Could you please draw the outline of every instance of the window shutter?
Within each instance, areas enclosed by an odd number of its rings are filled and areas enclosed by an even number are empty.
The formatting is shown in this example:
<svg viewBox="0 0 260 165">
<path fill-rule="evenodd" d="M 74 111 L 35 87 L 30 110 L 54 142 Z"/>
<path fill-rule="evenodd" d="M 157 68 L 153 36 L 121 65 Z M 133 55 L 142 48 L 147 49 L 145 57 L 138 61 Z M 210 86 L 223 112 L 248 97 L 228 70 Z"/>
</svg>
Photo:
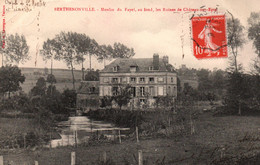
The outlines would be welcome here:
<svg viewBox="0 0 260 165">
<path fill-rule="evenodd" d="M 140 94 L 140 88 L 138 87 L 136 87 L 136 96 L 139 96 Z"/>
<path fill-rule="evenodd" d="M 147 86 L 145 86 L 145 95 L 149 95 L 147 96 L 151 95 L 149 93 L 149 87 Z"/>
<path fill-rule="evenodd" d="M 154 96 L 158 96 L 157 87 L 156 85 L 154 88 Z"/>
</svg>

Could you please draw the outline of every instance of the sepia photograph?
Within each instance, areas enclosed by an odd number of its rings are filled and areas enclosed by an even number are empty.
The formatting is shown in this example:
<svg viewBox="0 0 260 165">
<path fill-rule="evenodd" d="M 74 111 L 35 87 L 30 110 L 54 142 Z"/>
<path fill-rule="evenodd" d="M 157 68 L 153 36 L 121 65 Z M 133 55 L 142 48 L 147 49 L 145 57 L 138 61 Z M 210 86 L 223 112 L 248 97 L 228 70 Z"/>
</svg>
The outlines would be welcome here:
<svg viewBox="0 0 260 165">
<path fill-rule="evenodd" d="M 205 165 L 260 165 L 260 2 L 256 0 L 217 0 L 213 1 L 201 0 L 142 0 L 22 0 L 0 0 L 0 154 L 0 165 Z"/>
</svg>

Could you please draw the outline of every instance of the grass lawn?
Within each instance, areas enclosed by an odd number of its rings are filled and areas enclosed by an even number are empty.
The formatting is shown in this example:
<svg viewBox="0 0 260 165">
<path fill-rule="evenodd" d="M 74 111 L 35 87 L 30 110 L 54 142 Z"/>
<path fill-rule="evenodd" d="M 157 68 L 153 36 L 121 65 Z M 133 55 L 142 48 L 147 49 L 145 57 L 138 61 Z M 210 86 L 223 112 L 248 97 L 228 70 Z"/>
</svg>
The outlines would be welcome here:
<svg viewBox="0 0 260 165">
<path fill-rule="evenodd" d="M 35 131 L 36 129 L 32 123 L 32 119 L 18 118 L 0 118 L 0 140 L 2 140 L 10 136 L 14 136 L 13 135 L 22 133 Z"/>
<path fill-rule="evenodd" d="M 122 144 L 112 144 L 108 143 L 104 144 L 99 144 L 87 146 L 79 146 L 78 148 L 68 147 L 64 147 L 53 149 L 41 149 L 34 151 L 28 150 L 0 151 L 0 155 L 4 156 L 5 165 L 12 160 L 14 164 L 33 164 L 34 160 L 38 160 L 40 165 L 70 165 L 70 153 L 75 150 L 76 154 L 76 159 L 77 165 L 89 164 L 90 165 L 99 163 L 104 151 L 107 153 L 107 159 L 111 159 L 116 164 L 121 165 L 127 162 L 130 164 L 138 164 L 136 162 L 138 150 L 142 150 L 146 164 L 158 164 L 164 162 L 164 164 L 214 164 L 214 160 L 220 160 L 220 157 L 228 159 L 240 155 L 251 155 L 260 153 L 260 117 L 248 116 L 235 116 L 213 117 L 209 111 L 208 113 L 200 114 L 195 121 L 195 133 L 192 135 L 188 134 L 181 137 L 177 137 L 146 139 L 140 137 L 140 143 L 137 144 L 134 139 L 123 140 Z M 3 127 L 13 129 L 6 125 L 6 121 L 1 119 L 0 122 L 1 134 Z M 26 121 L 19 119 L 16 125 L 23 126 L 29 125 Z M 30 125 L 29 127 L 23 129 L 32 129 Z M 17 128 L 17 131 L 22 130 L 22 128 Z M 230 159 L 233 165 L 234 159 Z M 6 127 L 2 125 L 3 123 Z M 220 162 L 216 164 L 221 164 Z"/>
</svg>

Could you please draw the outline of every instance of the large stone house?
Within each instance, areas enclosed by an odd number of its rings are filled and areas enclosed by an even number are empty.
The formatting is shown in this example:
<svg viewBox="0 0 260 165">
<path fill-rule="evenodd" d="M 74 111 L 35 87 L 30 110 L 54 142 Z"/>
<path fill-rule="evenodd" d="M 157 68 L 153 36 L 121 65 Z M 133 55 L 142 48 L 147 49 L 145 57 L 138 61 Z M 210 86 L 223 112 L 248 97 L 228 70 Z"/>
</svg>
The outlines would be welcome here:
<svg viewBox="0 0 260 165">
<path fill-rule="evenodd" d="M 168 56 L 164 56 L 160 59 L 158 54 L 154 54 L 152 58 L 139 58 L 121 59 L 117 59 L 108 65 L 102 70 L 100 72 L 99 76 L 100 80 L 99 87 L 99 97 L 108 96 L 112 96 L 117 94 L 118 89 L 120 85 L 129 84 L 131 87 L 132 98 L 130 104 L 135 106 L 139 104 L 146 104 L 151 106 L 154 105 L 155 99 L 159 96 L 171 96 L 176 99 L 177 95 L 177 74 L 169 64 L 169 60 Z"/>
</svg>

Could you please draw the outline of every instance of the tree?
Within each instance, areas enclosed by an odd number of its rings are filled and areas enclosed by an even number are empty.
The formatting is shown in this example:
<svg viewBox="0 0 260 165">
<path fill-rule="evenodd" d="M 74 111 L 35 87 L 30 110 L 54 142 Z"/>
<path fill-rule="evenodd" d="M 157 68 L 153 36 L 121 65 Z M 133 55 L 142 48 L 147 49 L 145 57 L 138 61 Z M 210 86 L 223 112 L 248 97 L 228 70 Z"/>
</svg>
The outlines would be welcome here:
<svg viewBox="0 0 260 165">
<path fill-rule="evenodd" d="M 77 34 L 78 36 L 78 42 L 76 42 L 77 49 L 77 53 L 78 55 L 76 56 L 78 63 L 81 63 L 82 65 L 82 80 L 84 80 L 84 69 L 85 69 L 83 64 L 84 64 L 85 59 L 84 56 L 89 54 L 91 50 L 90 51 L 92 45 L 91 44 L 92 40 L 87 36 L 84 34 Z"/>
<path fill-rule="evenodd" d="M 56 35 L 55 39 L 58 45 L 58 53 L 56 57 L 56 59 L 61 60 L 63 60 L 71 71 L 72 75 L 72 81 L 74 91 L 75 89 L 75 84 L 74 69 L 74 65 L 75 63 L 78 64 L 77 57 L 78 48 L 77 45 L 79 41 L 79 36 L 77 33 L 73 32 L 69 32 L 65 33 L 66 32 L 61 32 L 60 34 Z"/>
<path fill-rule="evenodd" d="M 46 91 L 46 97 L 45 97 L 47 105 L 46 103 L 45 108 L 51 111 L 51 112 L 56 114 L 61 113 L 65 114 L 69 112 L 64 108 L 64 104 L 63 106 L 61 98 L 61 93 L 57 90 L 55 85 L 49 85 Z"/>
<path fill-rule="evenodd" d="M 7 65 L 0 68 L 0 93 L 4 94 L 8 92 L 8 96 L 10 99 L 10 93 L 13 92 L 20 90 L 21 88 L 20 84 L 24 82 L 25 81 L 25 77 L 21 74 L 21 70 L 16 66 Z"/>
<path fill-rule="evenodd" d="M 40 55 L 42 56 L 44 61 L 52 60 L 51 61 L 51 76 L 53 73 L 53 69 L 52 71 L 53 65 L 53 59 L 54 59 L 58 58 L 58 54 L 60 49 L 62 49 L 58 46 L 60 46 L 56 41 L 55 39 L 46 39 L 48 40 L 43 43 L 43 47 L 40 51 Z"/>
<path fill-rule="evenodd" d="M 5 43 L 5 33 L 3 34 L 1 30 L 0 32 L 0 52 L 2 55 L 2 67 L 4 64 L 4 57 Z"/>
<path fill-rule="evenodd" d="M 181 96 L 182 87 L 181 86 L 181 82 L 178 76 L 177 79 L 177 100 L 180 100 Z"/>
<path fill-rule="evenodd" d="M 226 95 L 227 107 L 231 109 L 235 108 L 238 109 L 238 114 L 241 115 L 241 104 L 245 90 L 243 90 L 245 86 L 242 84 L 244 83 L 242 71 L 242 65 L 238 63 L 237 59 L 238 53 L 239 48 L 242 48 L 245 42 L 244 35 L 244 31 L 243 33 L 244 28 L 241 24 L 239 20 L 235 18 L 231 14 L 232 18 L 227 20 L 228 36 L 228 44 L 231 49 L 232 57 L 231 55 L 231 60 L 229 68 L 227 68 L 228 73 L 229 71 L 228 82 L 227 93 Z"/>
<path fill-rule="evenodd" d="M 51 61 L 51 72 L 52 73 L 48 74 L 47 78 L 47 82 L 51 84 L 52 87 L 55 82 L 56 84 L 56 79 L 54 75 L 53 74 L 53 59 L 58 59 L 59 57 L 58 53 L 61 48 L 60 46 L 55 39 L 46 39 L 48 40 L 43 43 L 43 47 L 40 51 L 41 56 L 42 56 L 44 61 L 52 60 Z M 52 89 L 53 89 L 53 87 L 49 88 Z"/>
<path fill-rule="evenodd" d="M 100 99 L 101 100 L 101 104 L 100 107 L 104 108 L 108 107 L 112 107 L 112 97 L 110 96 L 105 96 Z"/>
<path fill-rule="evenodd" d="M 52 74 L 48 74 L 47 79 L 46 81 L 52 85 L 57 82 L 55 76 Z"/>
<path fill-rule="evenodd" d="M 202 70 L 197 71 L 198 81 L 199 85 L 198 86 L 198 91 L 199 91 L 202 98 L 202 100 L 204 100 L 208 98 L 208 96 L 212 94 L 213 90 L 212 79 L 211 81 L 210 76 L 211 72 L 209 70 L 205 69 L 200 69 Z"/>
<path fill-rule="evenodd" d="M 244 75 L 240 72 L 232 72 L 234 73 L 229 73 L 227 88 L 227 92 L 225 102 L 230 112 L 238 112 L 239 115 L 241 115 L 242 111 L 241 105 L 248 97 L 249 92 L 250 94 L 250 86 L 247 84 L 248 82 Z"/>
<path fill-rule="evenodd" d="M 133 48 L 129 48 L 123 44 L 119 43 L 114 43 L 113 48 L 113 58 L 129 58 L 135 55 L 134 49 Z"/>
<path fill-rule="evenodd" d="M 30 94 L 33 96 L 44 96 L 46 93 L 46 82 L 44 78 L 42 77 L 41 77 L 37 80 L 36 85 L 36 86 L 31 89 Z"/>
<path fill-rule="evenodd" d="M 91 56 L 97 53 L 97 51 L 99 46 L 97 42 L 93 39 L 92 38 L 89 50 L 89 60 L 90 64 L 89 69 L 91 70 L 92 69 L 91 64 L 92 60 L 91 62 Z"/>
<path fill-rule="evenodd" d="M 221 96 L 222 96 L 223 91 L 225 88 L 227 79 L 226 81 L 226 72 L 225 72 L 222 70 L 217 70 L 213 72 L 212 79 L 213 88 L 218 95 Z"/>
<path fill-rule="evenodd" d="M 249 18 L 248 19 L 249 28 L 248 29 L 248 38 L 253 41 L 253 45 L 255 49 L 255 53 L 259 56 L 255 59 L 254 66 L 254 67 L 258 74 L 260 74 L 260 12 L 252 12 Z"/>
<path fill-rule="evenodd" d="M 129 85 L 119 85 L 118 87 L 117 85 L 117 90 L 115 94 L 112 98 L 112 100 L 114 100 L 118 105 L 120 109 L 120 111 L 123 105 L 127 105 L 129 102 L 131 98 L 131 86 Z"/>
<path fill-rule="evenodd" d="M 99 62 L 103 61 L 104 63 L 104 68 L 106 64 L 105 62 L 107 59 L 111 59 L 113 56 L 113 51 L 114 51 L 111 45 L 105 46 L 107 45 L 103 45 L 99 46 L 99 48 L 97 52 L 97 59 Z"/>
<path fill-rule="evenodd" d="M 76 106 L 76 101 L 77 95 L 75 90 L 71 90 L 67 89 L 63 91 L 61 98 L 62 102 L 64 106 L 64 107 L 71 108 L 75 108 Z"/>
<path fill-rule="evenodd" d="M 90 72 L 89 70 L 85 76 L 85 81 L 99 81 L 99 70 L 93 71 L 95 70 L 90 70 Z"/>
<path fill-rule="evenodd" d="M 245 43 L 244 32 L 244 28 L 241 24 L 239 20 L 239 19 L 233 17 L 233 15 L 231 15 L 232 17 L 227 20 L 227 24 L 228 40 L 228 45 L 231 49 L 232 56 L 230 56 L 230 66 L 228 69 L 228 70 L 237 72 L 242 69 L 241 66 L 241 64 L 238 64 L 237 58 L 238 54 L 238 49 L 243 47 L 243 46 Z"/>
<path fill-rule="evenodd" d="M 25 38 L 24 35 L 21 35 L 21 36 L 16 33 L 17 34 L 13 35 L 7 36 L 6 47 L 5 53 L 6 57 L 6 62 L 7 62 L 11 63 L 16 62 L 18 65 L 20 62 L 23 63 L 30 59 L 29 52 L 29 48 L 28 46 Z"/>
<path fill-rule="evenodd" d="M 169 95 L 165 95 L 167 96 L 159 96 L 156 98 L 156 102 L 155 102 L 157 106 L 158 108 L 158 106 L 166 108 L 169 107 L 173 107 L 174 103 L 174 97 Z"/>
</svg>

